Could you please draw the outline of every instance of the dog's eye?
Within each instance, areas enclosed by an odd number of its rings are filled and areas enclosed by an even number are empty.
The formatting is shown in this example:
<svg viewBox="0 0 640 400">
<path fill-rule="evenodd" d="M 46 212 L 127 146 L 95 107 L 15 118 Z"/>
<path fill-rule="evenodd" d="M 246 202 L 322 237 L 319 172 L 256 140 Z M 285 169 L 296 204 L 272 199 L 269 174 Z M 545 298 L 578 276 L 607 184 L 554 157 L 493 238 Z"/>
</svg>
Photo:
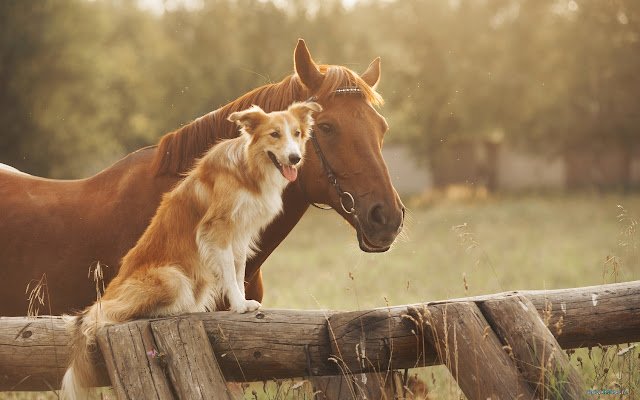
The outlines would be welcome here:
<svg viewBox="0 0 640 400">
<path fill-rule="evenodd" d="M 298 137 L 300 137 L 301 133 L 299 130 L 296 130 L 295 132 L 295 136 Z"/>
<path fill-rule="evenodd" d="M 280 133 L 276 131 L 275 131 L 271 133 L 270 136 L 277 139 L 278 138 L 280 137 Z"/>
</svg>

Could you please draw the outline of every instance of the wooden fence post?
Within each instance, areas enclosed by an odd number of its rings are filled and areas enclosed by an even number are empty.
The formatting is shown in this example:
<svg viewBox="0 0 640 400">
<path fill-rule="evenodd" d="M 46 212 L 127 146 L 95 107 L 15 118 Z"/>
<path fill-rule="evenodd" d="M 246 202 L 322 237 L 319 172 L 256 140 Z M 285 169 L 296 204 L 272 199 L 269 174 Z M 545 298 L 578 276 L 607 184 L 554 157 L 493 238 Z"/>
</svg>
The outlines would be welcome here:
<svg viewBox="0 0 640 400">
<path fill-rule="evenodd" d="M 314 391 L 322 391 L 317 397 L 321 400 L 337 400 L 345 398 L 366 399 L 381 399 L 390 400 L 403 398 L 403 383 L 400 374 L 393 369 L 392 359 L 394 348 L 393 339 L 388 338 L 389 331 L 396 328 L 402 323 L 401 318 L 396 318 L 389 310 L 379 309 L 365 312 L 359 311 L 333 314 L 327 319 L 329 339 L 332 351 L 332 357 L 337 367 L 342 371 L 342 375 L 338 376 L 312 377 L 311 381 L 314 387 Z M 364 371 L 372 371 L 355 373 L 349 369 L 348 365 L 357 365 Z"/>
<path fill-rule="evenodd" d="M 178 398 L 188 400 L 231 399 L 224 377 L 218 364 L 201 321 L 189 316 L 163 320 L 152 321 L 151 326 L 157 346 L 157 351 L 166 357 L 167 373 Z"/>
<path fill-rule="evenodd" d="M 144 320 L 115 325 L 106 326 L 98 332 L 97 338 L 107 369 L 113 389 L 119 399 L 155 399 L 162 400 L 175 398 L 165 376 L 161 364 L 156 362 L 151 362 L 151 357 L 146 353 L 156 347 L 148 320 Z"/>
<path fill-rule="evenodd" d="M 457 302 L 444 304 L 430 305 L 421 310 L 411 309 L 409 311 L 419 323 L 422 335 L 435 347 L 442 363 L 446 365 L 466 397 L 471 400 L 502 399 L 532 399 L 534 395 L 526 380 L 520 375 L 514 362 L 507 353 L 477 306 L 474 302 Z"/>
<path fill-rule="evenodd" d="M 98 333 L 98 340 L 114 390 L 120 399 L 154 399 L 163 400 L 176 398 L 182 400 L 231 399 L 223 376 L 216 359 L 201 321 L 188 316 L 162 320 L 138 321 L 105 327 Z"/>
<path fill-rule="evenodd" d="M 480 303 L 480 307 L 483 311 L 485 316 L 504 344 L 508 346 L 513 356 L 524 377 L 534 389 L 538 398 L 547 399 L 580 399 L 585 397 L 586 386 L 578 372 L 570 364 L 569 359 L 543 321 L 530 300 L 523 296 L 509 296 L 502 299 L 490 300 Z M 561 331 L 561 326 L 556 329 Z"/>
</svg>

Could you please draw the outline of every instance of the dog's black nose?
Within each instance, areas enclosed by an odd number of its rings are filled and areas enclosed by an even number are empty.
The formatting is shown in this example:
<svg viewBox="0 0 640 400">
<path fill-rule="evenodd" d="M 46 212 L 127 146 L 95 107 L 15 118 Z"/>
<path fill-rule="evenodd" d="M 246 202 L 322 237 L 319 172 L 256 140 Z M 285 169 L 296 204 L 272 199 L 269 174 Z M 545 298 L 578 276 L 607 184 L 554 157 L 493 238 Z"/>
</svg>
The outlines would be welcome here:
<svg viewBox="0 0 640 400">
<path fill-rule="evenodd" d="M 301 159 L 301 157 L 297 154 L 290 154 L 289 156 L 289 160 L 291 165 L 295 165 L 299 163 Z"/>
</svg>

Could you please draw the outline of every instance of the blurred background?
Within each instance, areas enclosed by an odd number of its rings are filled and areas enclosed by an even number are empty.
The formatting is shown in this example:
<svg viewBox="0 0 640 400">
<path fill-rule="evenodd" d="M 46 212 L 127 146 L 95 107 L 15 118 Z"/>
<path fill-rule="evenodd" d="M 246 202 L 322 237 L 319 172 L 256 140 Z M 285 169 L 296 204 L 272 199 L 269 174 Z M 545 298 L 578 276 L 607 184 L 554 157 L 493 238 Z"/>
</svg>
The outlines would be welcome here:
<svg viewBox="0 0 640 400">
<path fill-rule="evenodd" d="M 140 0 L 7 0 L 0 3 L 0 161 L 30 173 L 59 178 L 77 178 L 93 174 L 134 149 L 156 142 L 158 137 L 262 84 L 277 81 L 292 71 L 292 50 L 298 37 L 306 38 L 317 61 L 345 65 L 361 72 L 374 56 L 382 56 L 384 72 L 379 89 L 387 101 L 382 113 L 390 120 L 391 132 L 387 139 L 389 159 L 393 169 L 409 168 L 417 174 L 406 174 L 397 182 L 401 191 L 408 192 L 466 182 L 496 189 L 599 187 L 629 189 L 640 186 L 640 3 L 633 0 L 577 1 L 555 0 L 442 0 L 364 1 Z"/>
<path fill-rule="evenodd" d="M 278 81 L 293 71 L 292 52 L 298 37 L 304 38 L 317 62 L 344 65 L 361 72 L 375 56 L 381 56 L 383 72 L 379 89 L 386 102 L 381 111 L 391 125 L 383 150 L 393 179 L 409 208 L 406 232 L 390 252 L 376 255 L 359 252 L 353 231 L 333 212 L 310 211 L 265 264 L 265 307 L 358 309 L 520 289 L 550 289 L 640 279 L 640 240 L 637 233 L 640 204 L 640 0 L 328 0 L 258 1 L 246 0 L 4 0 L 0 2 L 0 161 L 32 174 L 57 178 L 79 178 L 94 174 L 135 149 L 156 143 L 159 137 L 260 85 Z M 579 366 L 592 386 L 640 389 L 640 366 L 637 347 L 620 359 L 615 349 L 583 354 Z M 460 398 L 456 387 L 445 372 L 422 372 L 430 398 Z"/>
</svg>

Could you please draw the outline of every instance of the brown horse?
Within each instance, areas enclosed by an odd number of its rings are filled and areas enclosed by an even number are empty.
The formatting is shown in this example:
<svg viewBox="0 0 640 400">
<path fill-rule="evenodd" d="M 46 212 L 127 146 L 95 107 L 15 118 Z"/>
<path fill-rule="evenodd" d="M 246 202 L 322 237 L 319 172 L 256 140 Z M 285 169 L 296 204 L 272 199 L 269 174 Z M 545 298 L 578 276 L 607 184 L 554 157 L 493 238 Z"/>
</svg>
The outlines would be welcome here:
<svg viewBox="0 0 640 400">
<path fill-rule="evenodd" d="M 367 252 L 387 251 L 403 226 L 404 208 L 391 182 L 381 152 L 383 136 L 388 128 L 386 121 L 373 107 L 383 103 L 375 88 L 380 76 L 380 60 L 375 59 L 361 76 L 342 66 L 316 65 L 303 40 L 299 40 L 294 53 L 295 73 L 278 83 L 263 86 L 163 137 L 158 145 L 138 150 L 93 177 L 67 181 L 51 180 L 0 169 L 0 315 L 9 316 L 25 315 L 27 308 L 25 289 L 30 282 L 41 279 L 45 272 L 49 304 L 40 311 L 57 314 L 88 306 L 96 297 L 96 287 L 87 275 L 90 267 L 98 262 L 109 267 L 103 271 L 106 283 L 116 274 L 121 258 L 133 246 L 144 231 L 160 202 L 161 196 L 175 185 L 213 143 L 238 135 L 235 125 L 227 121 L 228 114 L 256 104 L 268 112 L 284 109 L 293 102 L 312 98 L 322 105 L 324 111 L 316 116 L 315 140 L 308 143 L 307 159 L 296 184 L 289 185 L 283 196 L 284 212 L 261 234 L 260 251 L 246 264 L 247 298 L 262 301 L 263 290 L 260 266 L 297 223 L 312 202 L 328 204 L 344 217 L 356 230 L 360 248 Z"/>
</svg>

